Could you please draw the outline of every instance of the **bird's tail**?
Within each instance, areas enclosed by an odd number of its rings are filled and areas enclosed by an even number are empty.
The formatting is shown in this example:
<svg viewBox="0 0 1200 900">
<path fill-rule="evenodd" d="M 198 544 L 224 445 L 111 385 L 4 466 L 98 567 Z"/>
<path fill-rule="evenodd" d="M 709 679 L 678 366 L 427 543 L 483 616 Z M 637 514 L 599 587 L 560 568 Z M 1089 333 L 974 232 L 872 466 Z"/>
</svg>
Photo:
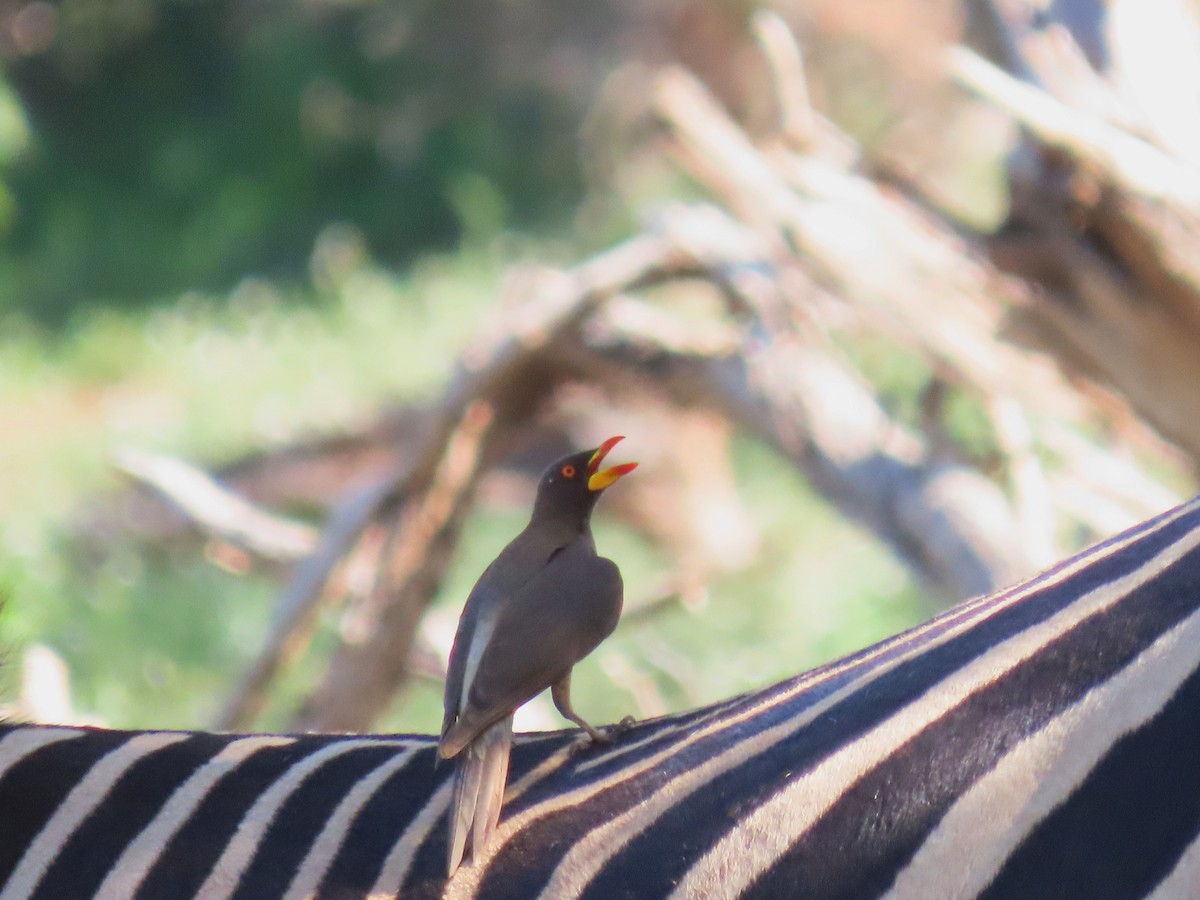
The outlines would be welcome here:
<svg viewBox="0 0 1200 900">
<path fill-rule="evenodd" d="M 512 738 L 513 717 L 509 715 L 481 733 L 460 753 L 455 778 L 454 798 L 450 814 L 450 835 L 448 865 L 448 875 L 452 876 L 462 862 L 469 834 L 472 860 L 479 856 L 489 841 L 498 821 L 505 789 Z"/>
</svg>

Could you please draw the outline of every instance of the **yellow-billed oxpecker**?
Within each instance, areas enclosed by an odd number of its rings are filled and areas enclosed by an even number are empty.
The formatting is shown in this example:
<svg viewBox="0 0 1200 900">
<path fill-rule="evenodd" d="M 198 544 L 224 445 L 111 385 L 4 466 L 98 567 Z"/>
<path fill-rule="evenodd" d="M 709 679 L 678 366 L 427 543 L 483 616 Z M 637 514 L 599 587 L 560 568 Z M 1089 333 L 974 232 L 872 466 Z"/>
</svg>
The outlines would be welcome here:
<svg viewBox="0 0 1200 900">
<path fill-rule="evenodd" d="M 621 437 L 612 437 L 596 449 L 567 456 L 550 466 L 539 480 L 531 520 L 486 569 L 470 593 L 461 616 L 450 657 L 444 700 L 444 719 L 438 751 L 440 758 L 458 757 L 454 795 L 450 812 L 449 875 L 461 864 L 469 836 L 473 859 L 483 852 L 498 821 L 506 782 L 514 711 L 549 686 L 557 710 L 584 729 L 593 741 L 608 739 L 573 711 L 569 695 L 571 669 L 615 629 L 622 606 L 622 579 L 615 563 L 597 555 L 589 520 L 600 493 L 638 465 L 630 462 L 601 470 L 602 461 Z"/>
</svg>

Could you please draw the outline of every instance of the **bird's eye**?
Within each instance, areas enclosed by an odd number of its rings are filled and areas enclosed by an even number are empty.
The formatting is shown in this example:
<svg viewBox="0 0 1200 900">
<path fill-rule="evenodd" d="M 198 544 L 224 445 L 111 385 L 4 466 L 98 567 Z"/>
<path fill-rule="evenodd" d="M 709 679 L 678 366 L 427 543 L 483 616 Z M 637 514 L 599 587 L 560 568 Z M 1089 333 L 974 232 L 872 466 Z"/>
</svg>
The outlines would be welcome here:
<svg viewBox="0 0 1200 900">
<path fill-rule="evenodd" d="M 576 473 L 576 470 L 574 466 L 570 464 L 564 464 L 560 470 L 562 476 L 569 479 L 574 477 Z"/>
</svg>

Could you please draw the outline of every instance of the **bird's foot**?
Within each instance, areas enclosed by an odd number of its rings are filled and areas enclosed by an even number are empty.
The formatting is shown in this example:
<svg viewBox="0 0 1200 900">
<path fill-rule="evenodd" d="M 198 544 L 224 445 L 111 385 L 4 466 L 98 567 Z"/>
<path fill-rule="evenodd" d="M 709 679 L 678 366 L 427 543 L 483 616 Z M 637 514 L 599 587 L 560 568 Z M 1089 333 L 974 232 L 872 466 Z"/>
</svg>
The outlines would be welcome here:
<svg viewBox="0 0 1200 900">
<path fill-rule="evenodd" d="M 607 728 L 597 729 L 589 726 L 585 729 L 586 733 L 586 737 L 584 741 L 585 746 L 606 745 L 613 743 L 614 736 L 610 734 Z"/>
<path fill-rule="evenodd" d="M 618 723 L 597 729 L 590 726 L 583 726 L 587 735 L 580 741 L 579 749 L 584 750 L 600 746 L 611 746 L 621 736 L 631 729 L 636 723 L 636 719 L 632 716 L 626 716 Z"/>
<path fill-rule="evenodd" d="M 623 735 L 631 729 L 636 723 L 635 717 L 631 715 L 627 715 L 617 723 L 602 728 L 599 737 L 599 742 L 607 744 L 613 744 L 615 740 Z"/>
</svg>

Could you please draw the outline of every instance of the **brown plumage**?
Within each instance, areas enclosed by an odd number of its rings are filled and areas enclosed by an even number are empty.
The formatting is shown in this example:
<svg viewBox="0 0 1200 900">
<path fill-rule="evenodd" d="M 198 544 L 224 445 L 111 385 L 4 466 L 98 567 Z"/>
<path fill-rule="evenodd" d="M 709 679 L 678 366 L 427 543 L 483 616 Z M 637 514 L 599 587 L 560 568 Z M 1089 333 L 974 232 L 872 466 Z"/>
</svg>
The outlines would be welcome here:
<svg viewBox="0 0 1200 900">
<path fill-rule="evenodd" d="M 462 860 L 469 837 L 473 860 L 485 848 L 498 821 L 505 786 L 515 709 L 548 687 L 559 712 L 585 729 L 594 741 L 606 738 L 572 711 L 569 698 L 570 669 L 614 630 L 622 607 L 622 581 L 615 563 L 597 555 L 590 528 L 590 515 L 600 492 L 637 466 L 633 462 L 601 470 L 600 463 L 621 437 L 613 437 L 594 450 L 573 454 L 554 463 L 541 477 L 530 522 L 482 574 L 465 603 L 451 654 L 444 703 L 445 712 L 438 757 L 459 759 L 450 814 L 449 875 L 453 875 Z"/>
</svg>

